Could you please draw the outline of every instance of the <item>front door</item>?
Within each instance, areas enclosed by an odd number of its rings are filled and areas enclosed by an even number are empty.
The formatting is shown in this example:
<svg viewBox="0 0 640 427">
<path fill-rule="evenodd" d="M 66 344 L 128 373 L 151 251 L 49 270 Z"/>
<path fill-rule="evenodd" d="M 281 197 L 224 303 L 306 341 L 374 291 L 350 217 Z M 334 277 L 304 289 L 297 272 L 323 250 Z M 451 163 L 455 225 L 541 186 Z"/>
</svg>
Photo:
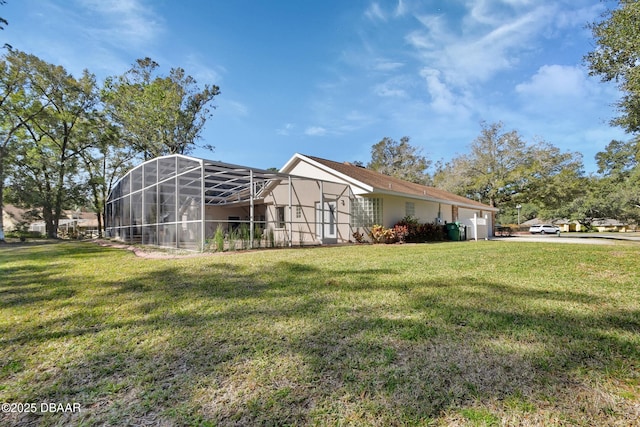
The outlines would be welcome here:
<svg viewBox="0 0 640 427">
<path fill-rule="evenodd" d="M 324 243 L 337 242 L 337 201 L 324 201 L 324 210 L 322 210 L 320 202 L 316 202 L 316 230 L 317 238 L 321 240 Z"/>
</svg>

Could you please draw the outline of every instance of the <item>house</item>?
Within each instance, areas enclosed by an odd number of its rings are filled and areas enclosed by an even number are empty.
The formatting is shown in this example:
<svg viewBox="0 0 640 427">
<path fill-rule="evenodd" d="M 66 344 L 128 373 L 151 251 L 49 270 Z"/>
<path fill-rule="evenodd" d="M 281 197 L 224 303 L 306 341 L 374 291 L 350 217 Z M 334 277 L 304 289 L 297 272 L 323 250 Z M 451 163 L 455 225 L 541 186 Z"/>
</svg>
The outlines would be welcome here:
<svg viewBox="0 0 640 427">
<path fill-rule="evenodd" d="M 132 169 L 117 182 L 107 201 L 105 211 L 106 235 L 131 243 L 201 251 L 219 235 L 224 236 L 226 248 L 230 248 L 239 241 L 242 247 L 307 245 L 344 242 L 349 240 L 348 219 L 343 208 L 353 196 L 346 185 L 284 174 L 272 171 L 197 158 L 177 154 L 149 160 Z"/>
<path fill-rule="evenodd" d="M 628 232 L 628 225 L 618 220 L 609 218 L 605 218 L 603 219 L 597 219 L 592 221 L 591 226 L 599 232 Z"/>
<path fill-rule="evenodd" d="M 58 222 L 58 229 L 57 233 L 58 237 L 63 238 L 94 237 L 98 237 L 98 222 L 96 213 L 83 209 L 73 210 L 63 210 Z M 35 221 L 30 224 L 29 231 L 46 235 L 46 225 L 44 221 Z"/>
<path fill-rule="evenodd" d="M 583 225 L 579 221 L 566 219 L 562 218 L 564 219 L 559 219 L 552 221 L 553 224 L 559 227 L 561 232 L 579 232 L 583 230 Z"/>
<path fill-rule="evenodd" d="M 492 237 L 493 226 L 498 209 L 461 196 L 456 195 L 437 188 L 409 182 L 382 174 L 347 162 L 337 162 L 307 155 L 295 154 L 279 172 L 340 183 L 348 185 L 354 196 L 349 214 L 351 229 L 362 229 L 367 236 L 369 228 L 375 224 L 391 227 L 407 215 L 417 218 L 422 222 L 427 222 L 443 224 L 449 222 L 459 222 L 468 227 L 467 239 Z M 474 227 L 474 218 L 478 219 L 478 227 Z M 477 229 L 478 236 L 474 234 Z"/>
<path fill-rule="evenodd" d="M 349 164 L 296 154 L 278 172 L 202 159 L 177 154 L 149 160 L 132 169 L 115 186 L 107 201 L 105 216 L 108 236 L 132 243 L 193 250 L 202 250 L 219 236 L 224 236 L 226 248 L 239 243 L 244 247 L 310 245 L 351 242 L 355 231 L 366 232 L 374 223 L 390 227 L 408 214 L 425 222 L 446 222 L 459 221 L 471 227 L 473 218 L 477 218 L 479 237 L 488 237 L 497 209 L 435 188 L 411 183 Z"/>
<path fill-rule="evenodd" d="M 3 206 L 3 210 L 2 214 L 3 218 L 3 228 L 5 233 L 11 232 L 17 230 L 26 219 L 26 211 L 16 206 L 9 204 Z"/>
</svg>

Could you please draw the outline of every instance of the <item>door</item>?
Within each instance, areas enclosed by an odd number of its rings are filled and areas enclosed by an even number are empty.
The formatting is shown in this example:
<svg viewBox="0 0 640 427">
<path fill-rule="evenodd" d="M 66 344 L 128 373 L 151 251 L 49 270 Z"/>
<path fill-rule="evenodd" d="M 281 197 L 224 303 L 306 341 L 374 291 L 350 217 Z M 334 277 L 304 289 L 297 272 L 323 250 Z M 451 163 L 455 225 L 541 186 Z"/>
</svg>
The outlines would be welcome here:
<svg viewBox="0 0 640 427">
<path fill-rule="evenodd" d="M 324 201 L 324 210 L 322 210 L 320 202 L 316 202 L 316 230 L 317 238 L 321 240 L 324 243 L 337 242 L 337 201 Z"/>
</svg>

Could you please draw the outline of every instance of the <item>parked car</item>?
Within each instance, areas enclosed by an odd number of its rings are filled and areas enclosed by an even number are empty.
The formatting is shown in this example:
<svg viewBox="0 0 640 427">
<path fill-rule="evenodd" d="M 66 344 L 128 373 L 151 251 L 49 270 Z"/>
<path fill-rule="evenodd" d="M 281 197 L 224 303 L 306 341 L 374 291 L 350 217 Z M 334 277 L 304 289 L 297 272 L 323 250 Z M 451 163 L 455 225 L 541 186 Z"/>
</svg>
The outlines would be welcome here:
<svg viewBox="0 0 640 427">
<path fill-rule="evenodd" d="M 537 224 L 539 225 L 534 225 L 530 227 L 529 232 L 532 234 L 553 234 L 560 233 L 560 231 L 559 227 L 553 225 L 545 224 Z"/>
</svg>

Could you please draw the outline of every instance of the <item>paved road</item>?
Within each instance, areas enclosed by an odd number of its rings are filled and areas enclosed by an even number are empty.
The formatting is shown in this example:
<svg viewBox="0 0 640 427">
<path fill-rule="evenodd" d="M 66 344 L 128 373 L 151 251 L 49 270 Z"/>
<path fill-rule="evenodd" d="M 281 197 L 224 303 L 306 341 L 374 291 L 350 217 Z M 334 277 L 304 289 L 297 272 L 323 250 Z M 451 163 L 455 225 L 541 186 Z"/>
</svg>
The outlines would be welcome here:
<svg viewBox="0 0 640 427">
<path fill-rule="evenodd" d="M 526 242 L 569 243 L 578 244 L 610 245 L 615 244 L 615 241 L 627 241 L 640 243 L 640 237 L 635 233 L 632 235 L 626 235 L 623 233 L 614 233 L 608 234 L 598 233 L 571 235 L 574 233 L 566 233 L 559 236 L 555 235 L 520 235 L 509 237 L 496 237 L 491 240 L 503 241 Z"/>
</svg>

